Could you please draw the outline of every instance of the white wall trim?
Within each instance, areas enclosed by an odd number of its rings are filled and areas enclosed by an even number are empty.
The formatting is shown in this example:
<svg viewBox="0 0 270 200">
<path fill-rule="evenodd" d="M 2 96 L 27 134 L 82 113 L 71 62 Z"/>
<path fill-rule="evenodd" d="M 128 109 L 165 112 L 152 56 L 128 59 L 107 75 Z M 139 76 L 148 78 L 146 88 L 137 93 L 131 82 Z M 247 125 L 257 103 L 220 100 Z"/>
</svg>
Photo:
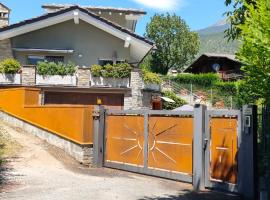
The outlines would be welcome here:
<svg viewBox="0 0 270 200">
<path fill-rule="evenodd" d="M 74 22 L 75 24 L 79 24 L 79 12 L 78 11 L 74 11 L 73 14 Z"/>
</svg>

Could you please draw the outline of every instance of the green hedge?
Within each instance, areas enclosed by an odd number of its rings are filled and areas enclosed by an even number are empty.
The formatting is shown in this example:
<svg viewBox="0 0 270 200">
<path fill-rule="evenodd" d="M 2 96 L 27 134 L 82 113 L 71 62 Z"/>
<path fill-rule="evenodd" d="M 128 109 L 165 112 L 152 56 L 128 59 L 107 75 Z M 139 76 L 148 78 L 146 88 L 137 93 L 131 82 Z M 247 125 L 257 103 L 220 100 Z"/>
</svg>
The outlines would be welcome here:
<svg viewBox="0 0 270 200">
<path fill-rule="evenodd" d="M 232 96 L 237 94 L 237 83 L 235 82 L 220 82 L 222 81 L 214 83 L 213 87 L 217 89 L 219 92 L 227 95 L 231 95 Z"/>
<path fill-rule="evenodd" d="M 46 61 L 42 62 L 38 62 L 37 65 L 37 73 L 40 75 L 45 75 L 43 76 L 50 75 L 59 75 L 63 76 L 68 75 L 72 75 L 74 74 L 76 70 L 75 68 L 75 64 L 74 64 L 70 62 L 66 64 L 65 64 L 61 62 L 57 63 L 53 62 L 49 62 Z"/>
<path fill-rule="evenodd" d="M 7 58 L 0 62 L 0 73 L 14 74 L 18 72 L 21 66 L 19 62 L 16 60 L 11 58 Z"/>
<path fill-rule="evenodd" d="M 108 64 L 104 66 L 96 65 L 92 65 L 91 70 L 92 75 L 95 77 L 115 78 L 125 78 L 129 77 L 131 72 L 132 68 L 129 63 L 119 63 L 117 64 L 113 64 L 115 65 Z"/>
<path fill-rule="evenodd" d="M 158 74 L 145 70 L 143 70 L 143 79 L 145 83 L 150 84 L 161 84 L 162 82 L 162 81 Z"/>
<path fill-rule="evenodd" d="M 177 83 L 184 84 L 195 84 L 203 86 L 211 86 L 215 83 L 221 80 L 218 74 L 212 73 L 206 73 L 204 74 L 180 74 L 175 77 L 170 77 L 170 79 L 177 82 Z"/>
<path fill-rule="evenodd" d="M 170 91 L 164 91 L 163 94 L 163 96 L 167 97 L 175 101 L 175 103 L 164 102 L 163 105 L 163 109 L 168 110 L 172 110 L 188 103 L 186 102 L 176 95 L 174 92 Z"/>
</svg>

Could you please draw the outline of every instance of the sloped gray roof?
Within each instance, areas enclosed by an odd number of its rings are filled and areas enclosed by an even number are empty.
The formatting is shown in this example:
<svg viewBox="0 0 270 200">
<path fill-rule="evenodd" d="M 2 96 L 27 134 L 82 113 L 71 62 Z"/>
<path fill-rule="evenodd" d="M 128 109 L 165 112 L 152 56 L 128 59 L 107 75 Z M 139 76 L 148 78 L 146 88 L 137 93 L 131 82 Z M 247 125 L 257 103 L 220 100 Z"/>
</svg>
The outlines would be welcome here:
<svg viewBox="0 0 270 200">
<path fill-rule="evenodd" d="M 238 58 L 237 60 L 236 57 L 236 56 L 231 54 L 227 54 L 213 53 L 203 53 L 205 54 L 201 54 L 206 56 L 209 57 L 214 57 L 227 58 L 234 61 L 239 62 Z"/>
<path fill-rule="evenodd" d="M 80 7 L 88 10 L 89 11 L 99 11 L 114 12 L 130 14 L 139 14 L 143 15 L 148 14 L 145 11 L 137 9 L 127 8 L 118 8 L 112 7 L 94 6 L 80 6 Z M 42 5 L 42 8 L 47 9 L 62 9 L 71 7 L 75 6 L 79 6 L 80 5 L 72 4 L 57 4 L 54 3 L 50 4 L 46 4 Z"/>
<path fill-rule="evenodd" d="M 153 45 L 154 45 L 154 43 L 146 38 L 143 37 L 115 23 L 97 15 L 96 14 L 78 6 L 73 6 L 63 9 L 59 9 L 61 10 L 52 13 L 48 13 L 40 16 L 38 17 L 33 18 L 14 24 L 1 28 L 0 29 L 0 33 L 26 25 L 41 21 L 48 18 L 57 16 L 70 11 L 75 10 L 77 9 L 86 14 L 96 19 L 101 21 L 101 22 L 105 23 L 110 26 L 117 29 L 122 32 L 125 33 L 129 34 L 129 35 L 138 39 L 148 44 Z"/>
</svg>

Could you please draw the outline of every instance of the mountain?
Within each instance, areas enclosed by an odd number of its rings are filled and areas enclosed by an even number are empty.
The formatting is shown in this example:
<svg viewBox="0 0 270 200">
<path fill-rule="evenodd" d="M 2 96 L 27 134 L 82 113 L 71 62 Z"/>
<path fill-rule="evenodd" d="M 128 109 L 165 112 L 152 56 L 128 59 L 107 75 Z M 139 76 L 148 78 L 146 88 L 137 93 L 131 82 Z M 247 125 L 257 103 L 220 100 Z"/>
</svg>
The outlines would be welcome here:
<svg viewBox="0 0 270 200">
<path fill-rule="evenodd" d="M 224 31 L 229 28 L 230 25 L 225 21 L 227 20 L 221 20 L 219 21 L 213 25 L 203 29 L 197 31 L 200 37 L 201 46 L 200 47 L 199 55 L 203 54 L 204 53 L 220 53 L 235 54 L 239 46 L 239 42 L 235 41 L 230 41 L 229 43 L 226 37 L 225 39 L 225 35 Z"/>
</svg>

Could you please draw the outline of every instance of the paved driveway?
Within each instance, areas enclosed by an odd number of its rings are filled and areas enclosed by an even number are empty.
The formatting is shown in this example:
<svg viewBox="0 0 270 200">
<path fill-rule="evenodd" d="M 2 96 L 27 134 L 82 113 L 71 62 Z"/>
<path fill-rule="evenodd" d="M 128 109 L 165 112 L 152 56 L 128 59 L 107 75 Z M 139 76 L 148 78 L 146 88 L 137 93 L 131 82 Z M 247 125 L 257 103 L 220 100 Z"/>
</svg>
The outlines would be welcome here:
<svg viewBox="0 0 270 200">
<path fill-rule="evenodd" d="M 8 134 L 23 147 L 17 154 L 17 156 L 9 159 L 3 174 L 5 178 L 1 188 L 0 199 L 33 200 L 77 200 L 88 199 L 112 200 L 158 199 L 169 200 L 176 199 L 195 200 L 204 199 L 231 200 L 238 199 L 233 196 L 220 193 L 215 193 L 206 191 L 202 193 L 193 193 L 191 185 L 183 183 L 152 177 L 135 174 L 111 169 L 90 169 L 80 165 L 61 150 L 52 146 L 33 136 L 20 130 L 12 128 L 0 122 L 0 126 L 6 130 L 4 134 Z"/>
</svg>

